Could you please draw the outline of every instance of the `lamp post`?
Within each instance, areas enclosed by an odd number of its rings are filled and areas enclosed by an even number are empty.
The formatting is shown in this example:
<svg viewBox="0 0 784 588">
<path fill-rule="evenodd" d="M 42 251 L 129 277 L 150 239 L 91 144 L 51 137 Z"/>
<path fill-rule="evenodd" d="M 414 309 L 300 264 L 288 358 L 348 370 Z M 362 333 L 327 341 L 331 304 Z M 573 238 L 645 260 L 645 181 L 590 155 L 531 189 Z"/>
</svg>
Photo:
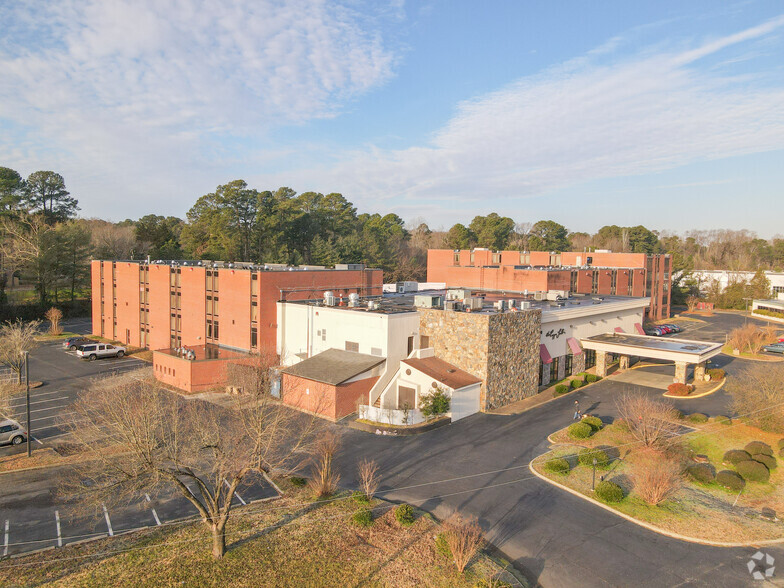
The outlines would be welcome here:
<svg viewBox="0 0 784 588">
<path fill-rule="evenodd" d="M 744 317 L 744 325 L 747 324 L 749 312 L 749 301 L 754 299 L 750 297 L 744 297 L 743 300 L 746 301 L 746 313 Z"/>
<path fill-rule="evenodd" d="M 595 475 L 596 471 L 597 459 L 596 457 L 593 457 L 592 462 L 593 467 L 592 482 L 592 492 L 595 491 Z"/>
<path fill-rule="evenodd" d="M 31 420 L 30 397 L 29 366 L 29 351 L 24 350 L 23 353 L 25 360 L 25 373 L 26 395 L 26 417 L 27 437 L 26 441 L 27 445 L 27 453 L 28 457 L 31 457 L 32 448 L 31 441 Z"/>
</svg>

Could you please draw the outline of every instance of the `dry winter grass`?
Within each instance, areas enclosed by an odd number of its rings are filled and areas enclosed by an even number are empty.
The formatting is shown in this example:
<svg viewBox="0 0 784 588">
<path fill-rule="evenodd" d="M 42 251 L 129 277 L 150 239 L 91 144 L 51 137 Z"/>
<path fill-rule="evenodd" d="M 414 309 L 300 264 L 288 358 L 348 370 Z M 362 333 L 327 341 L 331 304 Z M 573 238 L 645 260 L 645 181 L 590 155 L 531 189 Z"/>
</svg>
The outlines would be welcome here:
<svg viewBox="0 0 784 588">
<path fill-rule="evenodd" d="M 453 562 L 436 552 L 434 538 L 440 531 L 440 525 L 424 515 L 411 526 L 402 528 L 395 520 L 393 510 L 384 503 L 373 503 L 378 520 L 369 528 L 355 526 L 349 519 L 357 506 L 353 499 L 330 502 L 309 502 L 310 492 L 306 489 L 298 490 L 284 484 L 286 496 L 263 511 L 253 514 L 253 506 L 240 510 L 230 519 L 227 539 L 228 551 L 223 559 L 215 561 L 210 553 L 211 534 L 199 523 L 163 529 L 153 529 L 113 539 L 59 549 L 0 563 L 0 586 L 36 586 L 44 584 L 55 587 L 112 586 L 158 587 L 163 586 L 306 586 L 310 587 L 377 586 L 404 587 L 413 586 L 468 587 L 502 573 L 502 566 L 483 553 L 474 558 L 464 574 L 459 574 Z M 519 586 L 507 573 L 502 578 Z"/>
</svg>

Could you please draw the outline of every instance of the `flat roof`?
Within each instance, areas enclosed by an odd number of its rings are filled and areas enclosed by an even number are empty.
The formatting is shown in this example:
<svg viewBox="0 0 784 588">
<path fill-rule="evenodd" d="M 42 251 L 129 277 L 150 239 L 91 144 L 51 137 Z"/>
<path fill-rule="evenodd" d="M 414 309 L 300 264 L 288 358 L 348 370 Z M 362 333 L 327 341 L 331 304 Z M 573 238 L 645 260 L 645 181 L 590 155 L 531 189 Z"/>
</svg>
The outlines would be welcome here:
<svg viewBox="0 0 784 588">
<path fill-rule="evenodd" d="M 247 358 L 250 354 L 242 351 L 224 347 L 213 344 L 206 344 L 204 345 L 183 347 L 183 349 L 193 351 L 195 355 L 195 360 L 189 361 L 198 361 L 221 360 Z M 171 356 L 186 358 L 179 354 L 172 348 L 154 350 L 156 352 Z"/>
<path fill-rule="evenodd" d="M 784 308 L 784 300 L 780 299 L 754 299 L 753 302 L 758 305 L 763 305 L 774 306 Z"/>
<path fill-rule="evenodd" d="M 705 351 L 713 347 L 718 344 L 712 343 L 708 343 L 690 340 L 663 338 L 652 336 L 623 333 L 605 333 L 586 338 L 585 340 L 601 342 L 648 349 L 658 349 L 666 351 L 679 352 L 687 352 L 692 353 Z"/>
<path fill-rule="evenodd" d="M 352 378 L 361 374 L 386 361 L 384 357 L 374 356 L 332 348 L 281 370 L 284 373 L 332 385 L 338 385 Z"/>
<path fill-rule="evenodd" d="M 165 266 L 177 268 L 188 267 L 196 267 L 208 269 L 222 269 L 245 270 L 264 272 L 278 272 L 287 271 L 291 272 L 320 271 L 358 271 L 362 270 L 381 271 L 376 268 L 370 268 L 362 264 L 337 264 L 333 267 L 310 265 L 291 266 L 286 264 L 267 263 L 233 262 L 205 260 L 149 260 L 109 260 L 95 259 L 91 261 L 119 263 L 131 263 L 144 266 Z"/>
</svg>

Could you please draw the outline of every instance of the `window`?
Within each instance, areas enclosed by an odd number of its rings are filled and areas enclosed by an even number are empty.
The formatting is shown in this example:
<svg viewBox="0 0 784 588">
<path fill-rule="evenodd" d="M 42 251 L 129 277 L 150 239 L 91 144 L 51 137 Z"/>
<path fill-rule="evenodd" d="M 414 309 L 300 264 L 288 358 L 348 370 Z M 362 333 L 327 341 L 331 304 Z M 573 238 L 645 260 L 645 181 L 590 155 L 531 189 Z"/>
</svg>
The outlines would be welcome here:
<svg viewBox="0 0 784 588">
<path fill-rule="evenodd" d="M 592 280 L 591 293 L 595 295 L 598 291 L 598 283 L 599 273 L 596 269 L 592 273 Z"/>
<path fill-rule="evenodd" d="M 321 334 L 322 341 L 326 341 L 326 335 L 327 331 L 326 329 L 322 329 Z"/>
<path fill-rule="evenodd" d="M 498 252 L 492 254 L 492 263 L 495 264 L 500 264 L 501 262 L 501 254 L 502 253 Z"/>
<path fill-rule="evenodd" d="M 572 366 L 573 358 L 572 354 L 568 354 L 563 358 L 565 359 L 564 364 L 565 368 L 565 372 L 564 372 L 566 376 L 571 375 L 572 371 Z"/>
<path fill-rule="evenodd" d="M 530 252 L 520 252 L 520 264 L 523 265 L 531 265 L 531 257 Z"/>
<path fill-rule="evenodd" d="M 460 265 L 460 252 L 455 250 L 453 260 L 453 265 L 458 266 Z"/>
<path fill-rule="evenodd" d="M 430 347 L 430 345 L 429 336 L 421 335 L 420 336 L 420 349 L 426 349 Z"/>
<path fill-rule="evenodd" d="M 219 325 L 217 321 L 216 320 L 213 324 L 213 338 L 218 339 L 219 337 Z"/>
<path fill-rule="evenodd" d="M 12 431 L 12 427 L 10 425 L 7 425 L 0 427 L 0 433 L 7 433 L 11 431 Z"/>
<path fill-rule="evenodd" d="M 359 344 L 356 342 L 346 341 L 345 344 L 345 349 L 346 351 L 359 352 Z"/>
<path fill-rule="evenodd" d="M 596 365 L 596 354 L 595 350 L 586 349 L 584 350 L 585 356 L 585 368 L 586 370 Z"/>
<path fill-rule="evenodd" d="M 255 347 L 254 348 L 258 346 L 258 335 L 257 328 L 252 326 L 251 331 L 251 347 Z"/>
<path fill-rule="evenodd" d="M 251 304 L 251 321 L 254 322 L 258 322 L 258 315 L 259 315 L 257 302 L 253 301 Z"/>
<path fill-rule="evenodd" d="M 550 370 L 550 381 L 553 382 L 558 381 L 559 359 L 561 358 L 557 357 L 552 359 L 552 361 L 549 366 Z"/>
</svg>

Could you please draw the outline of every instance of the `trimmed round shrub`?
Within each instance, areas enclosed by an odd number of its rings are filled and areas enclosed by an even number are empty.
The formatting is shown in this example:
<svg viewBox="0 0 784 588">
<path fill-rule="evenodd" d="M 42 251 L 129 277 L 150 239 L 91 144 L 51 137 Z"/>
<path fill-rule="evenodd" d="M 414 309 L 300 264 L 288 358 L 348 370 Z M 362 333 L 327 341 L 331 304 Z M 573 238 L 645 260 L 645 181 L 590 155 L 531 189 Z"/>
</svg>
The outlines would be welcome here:
<svg viewBox="0 0 784 588">
<path fill-rule="evenodd" d="M 686 417 L 685 416 L 683 412 L 675 408 L 672 408 L 670 412 L 672 416 L 673 419 L 681 420 Z"/>
<path fill-rule="evenodd" d="M 452 559 L 451 549 L 443 533 L 439 533 L 435 539 L 435 548 L 437 553 L 444 557 L 448 559 Z"/>
<path fill-rule="evenodd" d="M 582 422 L 578 422 L 569 426 L 567 430 L 570 436 L 576 439 L 585 439 L 591 436 L 593 432 L 593 428 L 589 424 Z"/>
<path fill-rule="evenodd" d="M 745 487 L 745 481 L 738 473 L 730 470 L 722 470 L 716 474 L 716 482 L 723 487 L 733 491 L 738 492 Z"/>
<path fill-rule="evenodd" d="M 589 383 L 594 383 L 600 380 L 601 379 L 598 375 L 592 374 L 587 374 L 585 377 L 586 382 Z"/>
<path fill-rule="evenodd" d="M 702 463 L 694 464 L 687 467 L 686 472 L 696 481 L 702 483 L 709 483 L 714 481 L 715 477 L 715 470 L 710 464 Z"/>
<path fill-rule="evenodd" d="M 706 414 L 700 413 L 693 413 L 688 416 L 688 420 L 693 423 L 705 423 L 709 420 Z"/>
<path fill-rule="evenodd" d="M 563 384 L 559 384 L 555 386 L 554 392 L 558 395 L 563 394 L 569 391 L 569 387 L 567 385 Z"/>
<path fill-rule="evenodd" d="M 569 473 L 570 469 L 569 463 L 566 459 L 562 458 L 553 458 L 546 461 L 544 466 L 544 470 L 553 473 Z"/>
<path fill-rule="evenodd" d="M 714 420 L 717 423 L 725 425 L 729 425 L 731 424 L 731 420 L 729 417 L 722 415 L 717 415 Z"/>
<path fill-rule="evenodd" d="M 687 396 L 691 392 L 691 388 L 689 385 L 681 383 L 673 383 L 668 386 L 668 394 L 675 396 Z"/>
<path fill-rule="evenodd" d="M 580 464 L 589 467 L 593 467 L 593 459 L 596 458 L 598 468 L 607 468 L 610 463 L 610 459 L 606 451 L 599 449 L 586 448 L 579 451 L 578 456 L 578 460 Z"/>
<path fill-rule="evenodd" d="M 770 471 L 764 464 L 753 460 L 748 460 L 737 463 L 736 466 L 737 473 L 745 480 L 751 482 L 767 482 L 770 477 Z"/>
<path fill-rule="evenodd" d="M 780 450 L 784 449 L 784 439 L 780 439 L 778 442 L 778 449 Z"/>
<path fill-rule="evenodd" d="M 358 526 L 365 527 L 370 527 L 373 523 L 373 517 L 372 512 L 369 508 L 363 507 L 354 512 L 352 516 L 352 522 Z"/>
<path fill-rule="evenodd" d="M 363 492 L 357 491 L 352 492 L 352 498 L 356 503 L 365 505 L 370 504 L 370 500 Z"/>
<path fill-rule="evenodd" d="M 773 449 L 767 444 L 763 442 L 757 441 L 752 441 L 744 447 L 745 451 L 751 455 L 758 454 L 773 455 Z"/>
<path fill-rule="evenodd" d="M 580 421 L 587 424 L 595 431 L 602 429 L 604 425 L 600 418 L 593 416 L 586 416 Z"/>
<path fill-rule="evenodd" d="M 747 451 L 743 450 L 728 450 L 724 455 L 722 459 L 723 463 L 736 464 L 742 461 L 746 461 L 751 459 L 751 455 Z"/>
<path fill-rule="evenodd" d="M 404 526 L 408 526 L 414 523 L 415 519 L 414 510 L 412 506 L 408 504 L 400 504 L 395 510 L 395 518 L 400 524 Z"/>
<path fill-rule="evenodd" d="M 712 368 L 705 371 L 711 378 L 711 380 L 720 380 L 724 378 L 726 374 L 725 375 L 725 370 L 718 368 Z"/>
<path fill-rule="evenodd" d="M 595 495 L 602 501 L 611 503 L 620 502 L 624 497 L 623 489 L 618 485 L 612 482 L 606 481 L 601 481 L 595 488 Z"/>
<path fill-rule="evenodd" d="M 583 384 L 583 380 L 577 379 L 573 379 L 570 384 L 573 389 L 581 388 L 580 387 L 584 385 Z"/>
<path fill-rule="evenodd" d="M 298 487 L 303 487 L 306 485 L 307 481 L 305 478 L 296 476 L 292 476 L 294 477 L 289 478 L 289 480 L 293 486 Z"/>
<path fill-rule="evenodd" d="M 770 470 L 771 470 L 777 467 L 777 461 L 775 457 L 769 455 L 763 454 L 752 454 L 752 459 L 763 464 Z"/>
</svg>

